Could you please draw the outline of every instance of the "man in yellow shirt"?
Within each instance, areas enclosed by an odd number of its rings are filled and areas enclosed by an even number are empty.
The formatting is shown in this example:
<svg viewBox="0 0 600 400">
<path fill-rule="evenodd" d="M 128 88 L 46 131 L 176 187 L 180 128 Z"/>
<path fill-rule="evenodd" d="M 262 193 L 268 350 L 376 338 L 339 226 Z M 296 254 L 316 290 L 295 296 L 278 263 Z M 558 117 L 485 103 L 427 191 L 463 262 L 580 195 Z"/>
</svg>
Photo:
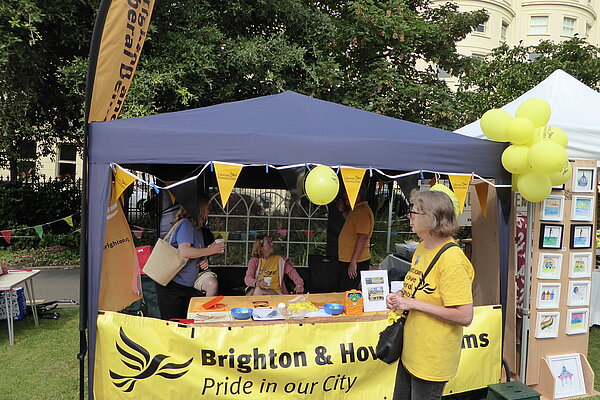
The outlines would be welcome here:
<svg viewBox="0 0 600 400">
<path fill-rule="evenodd" d="M 358 289 L 360 285 L 360 271 L 369 270 L 370 254 L 370 239 L 372 235 L 374 226 L 374 217 L 371 209 L 365 200 L 366 196 L 366 189 L 363 184 L 360 189 L 353 209 L 349 211 L 339 236 L 338 241 L 338 291 L 344 291 L 352 289 Z M 344 199 L 348 203 L 347 194 L 344 194 Z"/>
</svg>

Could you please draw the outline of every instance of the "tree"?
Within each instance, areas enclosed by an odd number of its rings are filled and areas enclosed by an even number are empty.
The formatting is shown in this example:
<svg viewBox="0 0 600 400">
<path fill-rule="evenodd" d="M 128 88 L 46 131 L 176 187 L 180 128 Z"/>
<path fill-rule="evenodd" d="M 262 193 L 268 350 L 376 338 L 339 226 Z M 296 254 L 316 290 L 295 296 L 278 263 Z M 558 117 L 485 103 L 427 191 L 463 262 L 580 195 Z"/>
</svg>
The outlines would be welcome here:
<svg viewBox="0 0 600 400">
<path fill-rule="evenodd" d="M 0 4 L 0 115 L 0 166 L 9 167 L 14 180 L 18 171 L 17 162 L 25 156 L 32 158 L 53 153 L 57 141 L 77 141 L 81 136 L 81 98 L 65 88 L 61 81 L 60 68 L 71 63 L 73 57 L 88 53 L 94 14 L 97 7 L 97 1 L 66 0 L 57 2 L 42 2 L 30 0 L 3 0 Z M 27 149 L 33 149 L 33 154 L 24 154 Z"/>
<path fill-rule="evenodd" d="M 451 3 L 433 9 L 428 0 L 349 1 L 333 0 L 318 1 L 298 0 L 233 0 L 225 2 L 214 0 L 180 0 L 175 2 L 156 2 L 149 36 L 124 109 L 124 116 L 137 116 L 209 105 L 293 90 L 319 98 L 391 116 L 440 127 L 449 126 L 448 111 L 454 108 L 453 94 L 437 76 L 437 70 L 426 63 L 433 63 L 459 76 L 469 64 L 455 52 L 455 44 L 488 18 L 484 11 L 461 13 Z M 426 69 L 418 68 L 421 62 Z"/>
<path fill-rule="evenodd" d="M 587 85 L 597 90 L 600 90 L 600 48 L 590 44 L 578 36 L 560 43 L 554 43 L 550 41 L 544 41 L 534 46 L 518 46 L 510 48 L 505 45 L 496 48 L 485 60 L 473 60 L 474 66 L 473 71 L 461 79 L 457 97 L 458 102 L 462 111 L 457 119 L 455 128 L 465 125 L 481 117 L 484 112 L 492 108 L 498 108 L 512 101 L 541 82 L 557 69 L 562 69 Z"/>
</svg>

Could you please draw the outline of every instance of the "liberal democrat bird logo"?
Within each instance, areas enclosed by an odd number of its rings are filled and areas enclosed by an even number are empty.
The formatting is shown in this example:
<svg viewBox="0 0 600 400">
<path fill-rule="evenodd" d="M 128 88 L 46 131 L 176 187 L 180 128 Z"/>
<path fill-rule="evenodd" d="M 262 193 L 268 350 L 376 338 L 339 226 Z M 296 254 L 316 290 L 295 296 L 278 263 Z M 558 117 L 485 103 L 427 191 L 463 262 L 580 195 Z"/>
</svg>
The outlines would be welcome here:
<svg viewBox="0 0 600 400">
<path fill-rule="evenodd" d="M 183 364 L 163 363 L 169 356 L 162 354 L 155 355 L 150 361 L 150 353 L 143 347 L 126 336 L 121 327 L 120 330 L 120 337 L 123 342 L 130 350 L 126 350 L 116 343 L 116 347 L 118 351 L 125 359 L 121 359 L 122 363 L 133 371 L 138 371 L 137 374 L 129 376 L 121 375 L 109 370 L 109 373 L 114 385 L 126 392 L 131 392 L 137 382 L 155 375 L 161 376 L 168 379 L 175 379 L 185 375 L 189 370 L 182 370 L 190 365 L 193 360 L 193 357 Z"/>
</svg>

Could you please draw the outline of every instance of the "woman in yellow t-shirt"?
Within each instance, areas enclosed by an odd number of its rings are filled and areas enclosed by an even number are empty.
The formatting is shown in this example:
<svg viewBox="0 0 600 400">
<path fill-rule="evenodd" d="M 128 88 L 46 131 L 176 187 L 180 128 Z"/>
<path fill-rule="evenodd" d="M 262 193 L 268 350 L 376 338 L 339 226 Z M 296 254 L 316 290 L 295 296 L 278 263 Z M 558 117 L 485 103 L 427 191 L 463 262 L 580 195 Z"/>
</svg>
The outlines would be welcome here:
<svg viewBox="0 0 600 400">
<path fill-rule="evenodd" d="M 405 325 L 403 350 L 397 373 L 393 400 L 440 399 L 447 381 L 456 374 L 460 357 L 463 327 L 471 323 L 473 316 L 472 283 L 474 276 L 473 267 L 459 247 L 454 246 L 443 252 L 422 283 L 421 278 L 431 261 L 442 247 L 453 240 L 452 235 L 458 230 L 457 215 L 451 196 L 455 195 L 445 188 L 438 192 L 434 186 L 431 191 L 411 193 L 411 208 L 409 218 L 411 227 L 421 240 L 414 254 L 411 267 L 405 278 L 403 291 L 392 293 L 386 298 L 387 307 L 398 312 L 409 310 Z"/>
<path fill-rule="evenodd" d="M 248 287 L 245 294 L 250 295 L 289 294 L 284 281 L 284 275 L 290 276 L 295 285 L 294 293 L 303 293 L 304 289 L 304 282 L 292 265 L 289 259 L 273 254 L 274 250 L 274 245 L 272 239 L 268 236 L 257 237 L 253 245 L 252 258 L 249 260 L 248 267 L 244 281 Z"/>
</svg>

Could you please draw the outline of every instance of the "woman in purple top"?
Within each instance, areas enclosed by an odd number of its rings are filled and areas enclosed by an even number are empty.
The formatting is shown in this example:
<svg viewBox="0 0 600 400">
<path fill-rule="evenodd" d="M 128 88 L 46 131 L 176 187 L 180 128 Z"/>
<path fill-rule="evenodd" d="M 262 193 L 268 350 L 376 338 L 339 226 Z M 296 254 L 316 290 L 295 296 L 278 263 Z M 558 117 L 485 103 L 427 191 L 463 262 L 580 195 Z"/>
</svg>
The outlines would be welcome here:
<svg viewBox="0 0 600 400">
<path fill-rule="evenodd" d="M 218 286 L 215 273 L 207 271 L 209 266 L 207 257 L 216 254 L 224 253 L 225 244 L 215 242 L 207 246 L 204 241 L 201 229 L 208 216 L 210 198 L 205 194 L 199 194 L 199 212 L 197 216 L 190 216 L 182 206 L 178 212 L 173 223 L 177 225 L 173 233 L 172 245 L 178 249 L 181 256 L 190 259 L 174 278 L 165 286 L 156 283 L 157 298 L 162 319 L 169 320 L 173 318 L 186 318 L 190 299 L 197 293 L 194 284 L 203 289 L 209 297 L 216 295 Z M 201 278 L 203 282 L 198 282 Z"/>
</svg>

